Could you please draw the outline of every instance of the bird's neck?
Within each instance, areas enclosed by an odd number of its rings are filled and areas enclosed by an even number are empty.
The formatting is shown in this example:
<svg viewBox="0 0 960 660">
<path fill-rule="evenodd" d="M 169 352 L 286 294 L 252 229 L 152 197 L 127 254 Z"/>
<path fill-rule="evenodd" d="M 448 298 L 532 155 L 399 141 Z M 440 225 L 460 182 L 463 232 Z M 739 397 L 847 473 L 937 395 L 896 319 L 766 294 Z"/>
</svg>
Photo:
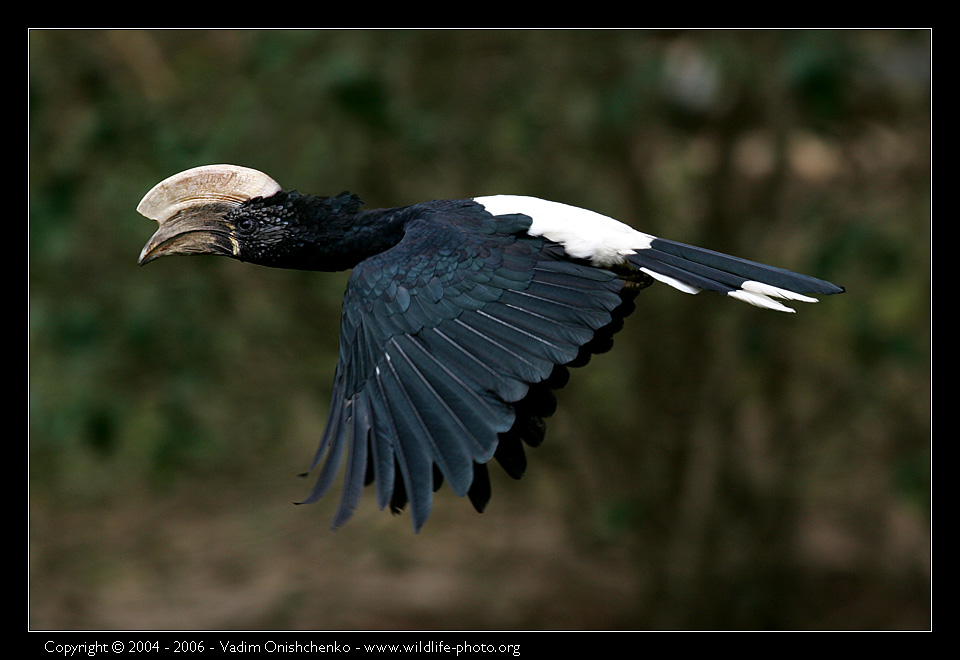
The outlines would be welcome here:
<svg viewBox="0 0 960 660">
<path fill-rule="evenodd" d="M 350 269 L 368 257 L 378 254 L 396 245 L 402 239 L 406 220 L 403 209 L 387 209 L 363 210 L 361 200 L 355 195 L 344 193 L 334 197 L 321 197 L 306 195 L 293 191 L 286 194 L 297 219 L 297 233 L 289 255 L 289 263 L 276 265 L 301 269 L 332 271 Z"/>
</svg>

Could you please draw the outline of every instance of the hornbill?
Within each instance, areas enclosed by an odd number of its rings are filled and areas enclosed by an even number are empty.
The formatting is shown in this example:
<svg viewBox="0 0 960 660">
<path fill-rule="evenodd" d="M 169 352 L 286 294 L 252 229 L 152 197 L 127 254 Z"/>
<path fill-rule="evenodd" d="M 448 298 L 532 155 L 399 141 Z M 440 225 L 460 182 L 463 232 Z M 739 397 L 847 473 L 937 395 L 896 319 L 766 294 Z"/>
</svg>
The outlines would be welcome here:
<svg viewBox="0 0 960 660">
<path fill-rule="evenodd" d="M 310 469 L 320 468 L 316 484 L 304 501 L 313 502 L 326 493 L 345 463 L 343 489 L 332 527 L 341 526 L 354 512 L 364 486 L 374 482 L 378 506 L 397 512 L 409 503 L 414 531 L 419 531 L 431 512 L 433 493 L 445 480 L 458 496 L 468 496 L 476 511 L 482 511 L 491 496 L 487 465 L 494 457 L 511 477 L 520 478 L 526 469 L 524 446 L 538 447 L 545 435 L 544 420 L 556 409 L 553 391 L 565 385 L 569 367 L 583 365 L 592 354 L 607 350 L 640 289 L 657 280 L 689 294 L 708 289 L 770 310 L 793 311 L 780 301 L 817 302 L 810 294 L 837 294 L 844 289 L 826 281 L 649 235 L 596 212 L 530 197 L 504 195 L 426 202 L 398 208 L 367 210 L 353 193 L 323 198 L 281 188 L 273 179 L 255 170 L 228 164 L 188 169 L 157 184 L 142 198 L 137 211 L 160 224 L 139 255 L 141 265 L 172 254 L 217 254 L 263 266 L 322 271 L 352 270 L 343 299 L 339 353 L 327 423 Z"/>
</svg>

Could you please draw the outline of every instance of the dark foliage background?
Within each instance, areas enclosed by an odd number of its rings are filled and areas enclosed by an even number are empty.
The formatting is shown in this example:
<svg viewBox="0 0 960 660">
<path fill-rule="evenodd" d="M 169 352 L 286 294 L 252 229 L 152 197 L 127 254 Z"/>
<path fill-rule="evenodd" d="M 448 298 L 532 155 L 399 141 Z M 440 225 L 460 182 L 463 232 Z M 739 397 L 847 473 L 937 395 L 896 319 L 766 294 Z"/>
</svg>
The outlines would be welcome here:
<svg viewBox="0 0 960 660">
<path fill-rule="evenodd" d="M 924 629 L 930 625 L 930 34 L 926 31 L 40 31 L 29 31 L 29 625 L 34 628 L 196 629 Z M 497 471 L 492 504 L 483 516 L 444 489 L 425 531 L 413 536 L 408 518 L 377 512 L 369 492 L 352 523 L 334 534 L 326 529 L 337 498 L 297 508 L 310 483 L 296 477 L 307 465 L 323 426 L 336 357 L 339 304 L 346 275 L 273 271 L 215 258 L 168 259 L 139 269 L 135 257 L 155 227 L 135 213 L 136 203 L 155 182 L 182 169 L 219 161 L 263 169 L 283 185 L 322 195 L 355 190 L 372 206 L 505 192 L 536 195 L 597 210 L 657 234 L 809 273 L 845 285 L 849 292 L 785 316 L 711 295 L 687 296 L 661 286 L 646 290 L 614 350 L 575 374 L 525 479 L 514 483 Z"/>
</svg>

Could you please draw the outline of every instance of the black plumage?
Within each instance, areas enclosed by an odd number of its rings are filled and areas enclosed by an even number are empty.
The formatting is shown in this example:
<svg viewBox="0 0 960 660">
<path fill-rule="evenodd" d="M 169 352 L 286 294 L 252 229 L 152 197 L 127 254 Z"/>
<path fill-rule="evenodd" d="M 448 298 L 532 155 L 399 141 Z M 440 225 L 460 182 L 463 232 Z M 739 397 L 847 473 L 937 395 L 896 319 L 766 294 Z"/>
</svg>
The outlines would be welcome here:
<svg viewBox="0 0 960 660">
<path fill-rule="evenodd" d="M 801 293 L 837 293 L 842 289 L 826 282 L 646 235 L 595 214 L 527 198 L 486 198 L 435 201 L 396 209 L 364 210 L 357 196 L 316 197 L 283 190 L 266 175 L 244 168 L 213 166 L 186 171 L 159 184 L 142 201 L 138 210 L 161 225 L 141 254 L 141 264 L 167 254 L 213 253 L 267 266 L 328 271 L 352 268 L 342 306 L 340 349 L 328 422 L 310 469 L 319 469 L 316 484 L 304 501 L 313 502 L 328 492 L 341 470 L 345 471 L 343 490 L 333 525 L 340 526 L 353 514 L 365 485 L 373 482 L 379 507 L 398 511 L 409 503 L 414 528 L 419 530 L 430 514 L 434 491 L 444 482 L 481 512 L 491 496 L 486 464 L 494 458 L 511 477 L 520 478 L 527 467 L 524 446 L 536 447 L 544 440 L 545 420 L 556 408 L 553 391 L 566 384 L 568 368 L 584 364 L 592 354 L 608 350 L 638 291 L 657 278 L 689 292 L 705 288 L 777 309 L 786 309 L 772 297 L 811 301 Z M 575 218 L 553 221 L 551 212 Z"/>
</svg>

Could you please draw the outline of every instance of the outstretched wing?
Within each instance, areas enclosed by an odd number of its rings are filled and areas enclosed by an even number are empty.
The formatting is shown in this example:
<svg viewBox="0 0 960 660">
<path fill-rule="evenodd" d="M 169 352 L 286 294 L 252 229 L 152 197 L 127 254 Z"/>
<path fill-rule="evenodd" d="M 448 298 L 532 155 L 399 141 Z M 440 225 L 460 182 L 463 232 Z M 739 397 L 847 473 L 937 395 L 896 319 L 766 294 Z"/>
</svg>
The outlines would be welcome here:
<svg viewBox="0 0 960 660">
<path fill-rule="evenodd" d="M 344 297 L 339 361 L 334 383 L 329 419 L 311 469 L 322 464 L 315 487 L 305 501 L 315 501 L 330 489 L 345 460 L 343 494 L 332 525 L 339 526 L 352 515 L 365 484 L 374 480 L 379 507 L 409 500 L 414 528 L 420 529 L 430 513 L 434 488 L 442 476 L 459 496 L 469 494 L 479 509 L 485 502 L 485 473 L 477 469 L 492 459 L 502 437 L 513 428 L 526 397 L 554 374 L 555 366 L 570 363 L 614 317 L 624 285 L 612 272 L 569 260 L 560 246 L 526 233 L 531 221 L 528 216 L 492 216 L 474 202 L 469 200 L 434 204 L 419 218 L 409 222 L 404 239 L 390 250 L 366 260 L 353 270 Z M 501 459 L 509 471 L 512 456 Z"/>
</svg>

